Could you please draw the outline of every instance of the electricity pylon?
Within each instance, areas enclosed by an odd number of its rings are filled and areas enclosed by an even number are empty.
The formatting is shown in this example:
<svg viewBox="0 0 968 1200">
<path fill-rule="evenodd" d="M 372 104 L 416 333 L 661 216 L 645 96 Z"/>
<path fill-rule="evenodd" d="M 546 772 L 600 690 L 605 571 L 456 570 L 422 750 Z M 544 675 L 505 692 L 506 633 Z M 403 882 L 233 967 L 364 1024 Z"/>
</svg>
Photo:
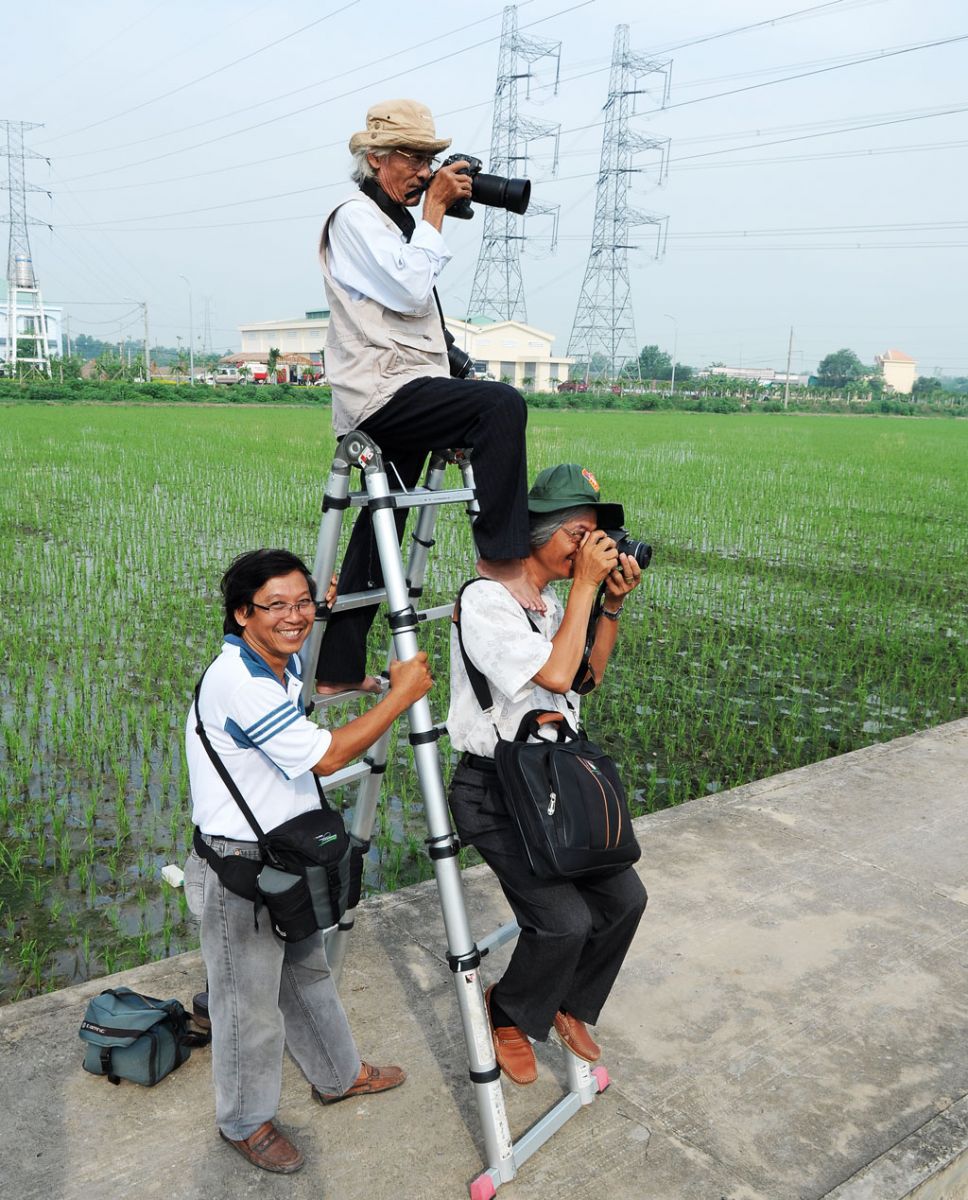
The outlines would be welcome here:
<svg viewBox="0 0 968 1200">
<path fill-rule="evenodd" d="M 557 171 L 559 125 L 523 117 L 518 114 L 518 88 L 521 81 L 531 81 L 530 65 L 542 57 L 555 59 L 555 93 L 557 89 L 560 64 L 560 44 L 526 37 L 518 33 L 516 6 L 508 6 L 504 9 L 493 117 L 489 173 L 504 177 L 527 177 L 527 149 L 529 141 L 552 136 L 555 140 L 552 174 Z M 496 320 L 528 320 L 520 263 L 521 250 L 525 239 L 523 218 L 499 208 L 485 207 L 482 242 L 468 305 L 468 315 Z M 530 203 L 528 216 L 549 215 L 553 218 L 551 249 L 557 240 L 557 207 Z"/>
<path fill-rule="evenodd" d="M 50 347 L 46 318 L 40 289 L 35 276 L 29 243 L 28 225 L 43 224 L 27 215 L 26 192 L 45 190 L 25 182 L 25 158 L 40 158 L 44 156 L 26 150 L 24 146 L 24 131 L 42 127 L 38 124 L 5 120 L 0 123 L 4 135 L 4 148 L 0 153 L 8 157 L 8 182 L 5 186 L 9 193 L 9 241 L 7 275 L 7 342 L 5 356 L 10 372 L 17 372 L 18 365 L 30 371 L 51 376 Z M 28 353 L 20 353 L 19 341 L 28 343 Z"/>
<path fill-rule="evenodd" d="M 669 138 L 646 137 L 629 129 L 629 119 L 635 115 L 635 97 L 653 92 L 654 88 L 637 87 L 637 81 L 652 74 L 661 76 L 661 107 L 668 101 L 670 63 L 652 60 L 628 50 L 628 25 L 618 25 L 615 32 L 599 172 L 592 243 L 567 352 L 585 363 L 586 380 L 596 354 L 605 378 L 615 378 L 626 363 L 638 356 L 630 291 L 628 252 L 639 247 L 631 241 L 630 228 L 645 223 L 657 227 L 656 258 L 663 252 L 666 218 L 630 207 L 628 201 L 632 175 L 644 169 L 633 165 L 633 154 L 644 149 L 658 152 L 659 183 L 664 179 L 668 165 Z"/>
</svg>

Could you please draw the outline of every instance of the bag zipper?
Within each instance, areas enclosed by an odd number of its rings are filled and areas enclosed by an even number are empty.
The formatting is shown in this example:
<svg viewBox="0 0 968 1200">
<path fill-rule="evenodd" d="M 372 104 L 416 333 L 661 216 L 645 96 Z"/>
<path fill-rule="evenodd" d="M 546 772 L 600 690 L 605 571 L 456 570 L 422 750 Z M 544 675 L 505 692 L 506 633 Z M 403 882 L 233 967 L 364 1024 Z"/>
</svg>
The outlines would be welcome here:
<svg viewBox="0 0 968 1200">
<path fill-rule="evenodd" d="M 609 798 L 610 796 L 615 807 L 618 823 L 614 843 L 615 848 L 619 845 L 622 824 L 621 809 L 617 796 L 610 783 L 597 767 L 586 759 L 580 756 L 576 756 L 578 762 L 582 764 L 597 782 L 602 793 L 602 799 L 605 816 L 605 850 L 613 847 L 610 835 L 610 818 Z"/>
</svg>

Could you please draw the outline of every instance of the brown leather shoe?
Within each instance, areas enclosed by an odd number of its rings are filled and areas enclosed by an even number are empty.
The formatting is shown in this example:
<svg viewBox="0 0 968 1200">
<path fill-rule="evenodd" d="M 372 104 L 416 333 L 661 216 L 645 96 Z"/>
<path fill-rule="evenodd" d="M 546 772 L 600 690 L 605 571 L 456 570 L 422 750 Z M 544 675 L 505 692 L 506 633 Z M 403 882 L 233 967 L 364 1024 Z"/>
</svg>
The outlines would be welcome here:
<svg viewBox="0 0 968 1200">
<path fill-rule="evenodd" d="M 285 1174 L 297 1172 L 303 1165 L 304 1161 L 300 1152 L 274 1125 L 271 1121 L 267 1121 L 245 1140 L 231 1140 L 220 1130 L 220 1136 L 252 1164 L 266 1171 Z"/>
<path fill-rule="evenodd" d="M 492 1036 L 497 1064 L 506 1076 L 517 1084 L 524 1085 L 534 1082 L 537 1078 L 537 1064 L 533 1048 L 526 1034 L 516 1026 L 504 1026 L 495 1028 L 492 1021 Z M 485 1001 L 490 1021 L 490 1000 L 494 985 L 492 984 L 485 991 Z"/>
<path fill-rule="evenodd" d="M 346 1091 L 339 1095 L 330 1095 L 319 1092 L 315 1087 L 311 1088 L 313 1098 L 322 1104 L 331 1104 L 347 1099 L 364 1095 L 374 1094 L 395 1088 L 404 1083 L 406 1076 L 402 1068 L 394 1066 L 377 1067 L 362 1061 L 360 1072 L 354 1084 Z"/>
<path fill-rule="evenodd" d="M 569 1050 L 577 1056 L 588 1062 L 597 1062 L 601 1056 L 601 1050 L 599 1046 L 592 1038 L 585 1024 L 576 1017 L 559 1011 L 554 1018 L 554 1027 L 559 1036 Z"/>
</svg>

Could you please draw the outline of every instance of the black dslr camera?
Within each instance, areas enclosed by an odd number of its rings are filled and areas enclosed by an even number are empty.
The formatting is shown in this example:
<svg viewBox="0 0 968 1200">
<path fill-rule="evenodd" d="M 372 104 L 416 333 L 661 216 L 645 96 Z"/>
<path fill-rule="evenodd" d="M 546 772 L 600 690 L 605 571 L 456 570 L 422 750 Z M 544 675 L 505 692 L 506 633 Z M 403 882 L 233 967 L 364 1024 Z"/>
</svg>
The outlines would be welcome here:
<svg viewBox="0 0 968 1200">
<path fill-rule="evenodd" d="M 606 535 L 615 541 L 619 554 L 624 553 L 635 560 L 641 569 L 645 570 L 649 566 L 652 555 L 652 546 L 631 537 L 626 528 L 621 528 L 605 530 Z"/>
<path fill-rule="evenodd" d="M 529 206 L 531 186 L 529 179 L 510 179 L 482 173 L 482 162 L 478 158 L 464 154 L 452 154 L 441 166 L 448 166 L 463 160 L 469 165 L 459 173 L 470 175 L 472 179 L 471 200 L 461 199 L 449 208 L 446 215 L 460 219 L 470 219 L 474 216 L 471 201 L 493 207 L 501 208 L 517 215 L 523 215 Z"/>
</svg>

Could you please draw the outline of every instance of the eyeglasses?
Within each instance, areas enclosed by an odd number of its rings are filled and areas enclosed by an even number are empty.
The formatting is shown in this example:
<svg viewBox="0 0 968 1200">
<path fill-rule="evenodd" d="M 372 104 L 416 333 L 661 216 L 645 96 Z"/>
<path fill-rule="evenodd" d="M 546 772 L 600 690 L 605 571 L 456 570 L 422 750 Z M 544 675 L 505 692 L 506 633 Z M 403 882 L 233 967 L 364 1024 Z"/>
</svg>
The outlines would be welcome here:
<svg viewBox="0 0 968 1200">
<path fill-rule="evenodd" d="M 589 531 L 582 528 L 574 528 L 570 529 L 564 526 L 558 527 L 575 545 L 579 544 Z"/>
<path fill-rule="evenodd" d="M 254 601 L 250 602 L 253 607 L 269 613 L 273 617 L 279 617 L 293 613 L 304 615 L 315 613 L 316 601 L 307 598 L 295 603 L 288 603 L 280 601 L 274 601 L 267 605 L 259 604 Z"/>
<path fill-rule="evenodd" d="M 392 152 L 405 159 L 413 165 L 415 169 L 419 170 L 425 168 L 433 170 L 439 164 L 439 160 L 432 156 L 421 154 L 411 151 L 397 149 Z"/>
</svg>

